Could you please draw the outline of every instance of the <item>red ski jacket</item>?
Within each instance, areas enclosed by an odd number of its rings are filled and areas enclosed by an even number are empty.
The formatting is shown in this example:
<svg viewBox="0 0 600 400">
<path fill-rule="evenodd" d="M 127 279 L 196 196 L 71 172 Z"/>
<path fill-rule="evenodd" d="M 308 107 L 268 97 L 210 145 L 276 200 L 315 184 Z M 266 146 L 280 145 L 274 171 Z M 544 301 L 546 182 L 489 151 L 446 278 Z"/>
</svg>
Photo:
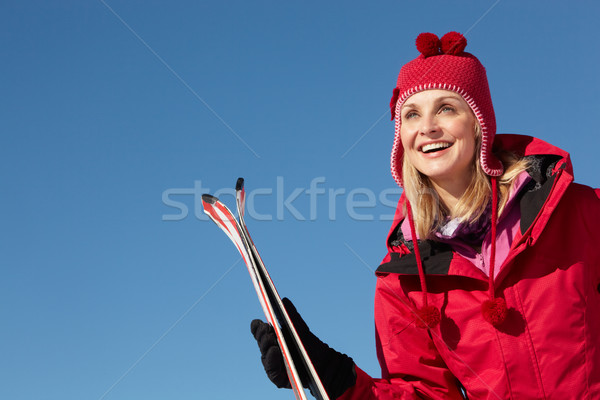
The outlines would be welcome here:
<svg viewBox="0 0 600 400">
<path fill-rule="evenodd" d="M 520 229 L 494 283 L 496 297 L 504 298 L 508 307 L 508 318 L 496 328 L 483 319 L 480 306 L 488 297 L 488 279 L 483 272 L 444 243 L 427 240 L 418 242 L 427 280 L 428 301 L 441 311 L 441 322 L 434 328 L 424 329 L 417 326 L 414 311 L 424 305 L 412 244 L 404 241 L 399 226 L 403 218 L 404 195 L 400 200 L 388 239 L 388 253 L 376 273 L 375 315 L 377 351 L 382 371 L 382 379 L 373 379 L 357 367 L 357 382 L 339 398 L 344 400 L 391 399 L 462 399 L 464 392 L 469 399 L 600 399 L 600 191 L 573 182 L 572 167 L 568 153 L 535 138 L 517 135 L 498 135 L 494 145 L 531 158 L 533 167 L 528 171 L 533 178 L 519 194 L 521 215 Z"/>
</svg>

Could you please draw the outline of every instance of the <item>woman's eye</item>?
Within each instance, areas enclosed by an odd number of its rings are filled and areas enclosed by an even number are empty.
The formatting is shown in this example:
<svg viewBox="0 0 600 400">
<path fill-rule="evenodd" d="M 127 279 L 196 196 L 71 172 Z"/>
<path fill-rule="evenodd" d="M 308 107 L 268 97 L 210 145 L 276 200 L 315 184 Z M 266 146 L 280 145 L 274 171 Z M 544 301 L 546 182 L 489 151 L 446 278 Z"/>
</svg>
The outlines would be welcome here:
<svg viewBox="0 0 600 400">
<path fill-rule="evenodd" d="M 410 111 L 406 113 L 404 117 L 405 119 L 409 119 L 413 118 L 417 116 L 417 113 L 413 111 Z"/>
<path fill-rule="evenodd" d="M 454 107 L 453 107 L 446 105 L 447 106 L 443 106 L 440 110 L 440 111 L 445 113 L 448 112 L 453 112 L 455 111 Z"/>
</svg>

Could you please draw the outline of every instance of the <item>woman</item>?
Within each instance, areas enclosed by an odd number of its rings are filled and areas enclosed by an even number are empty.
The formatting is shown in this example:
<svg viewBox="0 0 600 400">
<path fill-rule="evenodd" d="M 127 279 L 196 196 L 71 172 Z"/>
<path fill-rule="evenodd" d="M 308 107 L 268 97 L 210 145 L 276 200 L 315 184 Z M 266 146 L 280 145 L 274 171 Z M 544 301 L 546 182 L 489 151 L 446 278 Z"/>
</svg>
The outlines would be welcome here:
<svg viewBox="0 0 600 400">
<path fill-rule="evenodd" d="M 388 253 L 378 269 L 375 308 L 377 351 L 383 378 L 375 380 L 357 367 L 348 356 L 338 353 L 314 336 L 288 300 L 286 305 L 331 399 L 462 399 L 600 399 L 600 275 L 600 191 L 574 183 L 569 154 L 536 138 L 517 135 L 495 135 L 495 117 L 484 68 L 476 57 L 464 51 L 467 39 L 453 31 L 440 38 L 430 33 L 420 34 L 416 43 L 420 56 L 402 67 L 390 106 L 396 129 L 391 162 L 393 179 L 404 189 L 387 241 Z M 250 328 L 258 341 L 267 375 L 281 388 L 289 384 L 271 327 L 256 319 Z"/>
</svg>

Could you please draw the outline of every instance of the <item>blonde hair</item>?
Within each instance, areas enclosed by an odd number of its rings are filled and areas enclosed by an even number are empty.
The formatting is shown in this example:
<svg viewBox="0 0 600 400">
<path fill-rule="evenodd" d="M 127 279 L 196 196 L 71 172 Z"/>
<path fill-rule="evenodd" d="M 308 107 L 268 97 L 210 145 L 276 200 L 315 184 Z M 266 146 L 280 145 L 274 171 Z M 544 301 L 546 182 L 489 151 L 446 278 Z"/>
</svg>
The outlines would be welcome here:
<svg viewBox="0 0 600 400">
<path fill-rule="evenodd" d="M 429 178 L 420 172 L 408 161 L 407 157 L 403 157 L 402 170 L 404 192 L 411 205 L 416 230 L 420 238 L 430 238 L 435 231 L 444 223 L 447 217 L 458 218 L 461 223 L 465 222 L 472 223 L 478 220 L 485 211 L 491 199 L 492 191 L 490 178 L 483 170 L 480 162 L 481 130 L 478 123 L 475 128 L 476 148 L 476 155 L 471 166 L 472 179 L 468 187 L 458 201 L 453 210 L 449 210 L 440 199 Z M 500 159 L 504 167 L 504 173 L 498 177 L 499 201 L 498 215 L 501 215 L 509 196 L 511 186 L 518 175 L 529 167 L 528 161 L 510 152 L 500 151 L 494 154 Z"/>
</svg>

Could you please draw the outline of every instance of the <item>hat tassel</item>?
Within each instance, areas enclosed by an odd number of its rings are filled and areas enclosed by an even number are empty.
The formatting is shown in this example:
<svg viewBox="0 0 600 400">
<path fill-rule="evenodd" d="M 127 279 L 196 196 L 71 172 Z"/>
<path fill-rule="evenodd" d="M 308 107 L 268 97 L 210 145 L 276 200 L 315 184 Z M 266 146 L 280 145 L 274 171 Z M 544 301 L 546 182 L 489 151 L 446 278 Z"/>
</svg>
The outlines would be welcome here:
<svg viewBox="0 0 600 400">
<path fill-rule="evenodd" d="M 415 312 L 417 318 L 416 321 L 416 325 L 421 328 L 433 328 L 439 324 L 441 320 L 441 314 L 438 308 L 428 304 L 427 289 L 425 275 L 420 254 L 412 213 L 410 202 L 406 201 L 407 212 L 414 248 L 415 256 L 419 274 L 421 289 L 423 297 L 423 306 Z"/>
<path fill-rule="evenodd" d="M 507 308 L 506 301 L 502 298 L 495 298 L 494 276 L 495 264 L 496 238 L 498 211 L 498 186 L 496 177 L 491 177 L 492 187 L 492 200 L 491 243 L 490 266 L 488 280 L 488 285 L 489 299 L 483 302 L 481 309 L 484 319 L 496 328 L 505 321 L 507 314 Z"/>
</svg>

